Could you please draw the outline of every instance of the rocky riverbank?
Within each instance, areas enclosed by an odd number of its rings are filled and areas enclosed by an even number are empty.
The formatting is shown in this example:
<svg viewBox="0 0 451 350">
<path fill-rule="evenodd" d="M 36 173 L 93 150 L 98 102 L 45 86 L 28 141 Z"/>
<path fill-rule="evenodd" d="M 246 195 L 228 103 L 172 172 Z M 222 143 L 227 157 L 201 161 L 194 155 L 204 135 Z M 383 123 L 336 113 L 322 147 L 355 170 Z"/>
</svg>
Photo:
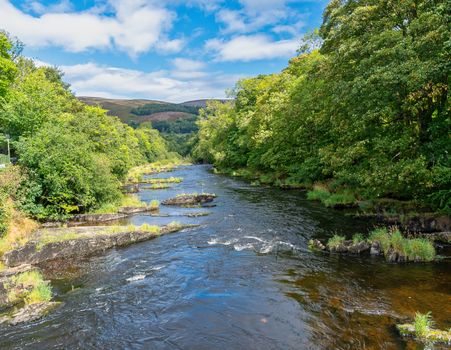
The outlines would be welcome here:
<svg viewBox="0 0 451 350">
<path fill-rule="evenodd" d="M 45 228 L 37 231 L 32 239 L 22 246 L 16 248 L 5 253 L 0 259 L 4 269 L 0 273 L 0 323 L 7 323 L 13 325 L 18 323 L 36 320 L 57 307 L 59 304 L 51 301 L 52 294 L 49 282 L 44 280 L 41 271 L 38 267 L 54 261 L 71 259 L 75 260 L 102 252 L 115 247 L 122 247 L 154 238 L 164 234 L 176 232 L 197 225 L 182 225 L 178 223 L 172 223 L 165 226 L 151 226 L 145 224 L 141 226 L 107 226 L 60 228 Z"/>
</svg>

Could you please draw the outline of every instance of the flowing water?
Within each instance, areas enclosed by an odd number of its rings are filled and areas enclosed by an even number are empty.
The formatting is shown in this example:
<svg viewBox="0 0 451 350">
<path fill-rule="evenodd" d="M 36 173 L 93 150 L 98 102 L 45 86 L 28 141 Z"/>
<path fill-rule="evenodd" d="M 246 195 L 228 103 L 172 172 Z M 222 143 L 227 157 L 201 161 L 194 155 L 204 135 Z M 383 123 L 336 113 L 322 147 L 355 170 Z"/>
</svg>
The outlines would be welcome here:
<svg viewBox="0 0 451 350">
<path fill-rule="evenodd" d="M 52 282 L 58 299 L 64 305 L 41 321 L 13 327 L 0 326 L 0 349 L 258 349 L 423 349 L 422 345 L 401 339 L 395 331 L 394 323 L 411 319 L 416 311 L 432 311 L 437 326 L 443 329 L 451 328 L 451 294 L 450 261 L 446 259 L 433 264 L 388 264 L 381 258 L 330 255 L 310 252 L 306 245 L 310 238 L 325 239 L 335 233 L 351 234 L 368 231 L 368 224 L 307 200 L 302 192 L 253 187 L 242 181 L 212 174 L 206 166 L 189 166 L 159 176 L 181 176 L 185 181 L 165 190 L 142 190 L 139 194 L 142 200 L 163 199 L 185 192 L 212 192 L 218 195 L 212 208 L 189 208 L 161 207 L 160 212 L 170 217 L 134 216 L 129 221 L 134 224 L 164 224 L 175 220 L 184 223 L 198 223 L 199 227 L 163 236 L 85 260 L 72 277 L 54 278 Z M 193 218 L 183 214 L 207 210 L 211 215 Z"/>
</svg>

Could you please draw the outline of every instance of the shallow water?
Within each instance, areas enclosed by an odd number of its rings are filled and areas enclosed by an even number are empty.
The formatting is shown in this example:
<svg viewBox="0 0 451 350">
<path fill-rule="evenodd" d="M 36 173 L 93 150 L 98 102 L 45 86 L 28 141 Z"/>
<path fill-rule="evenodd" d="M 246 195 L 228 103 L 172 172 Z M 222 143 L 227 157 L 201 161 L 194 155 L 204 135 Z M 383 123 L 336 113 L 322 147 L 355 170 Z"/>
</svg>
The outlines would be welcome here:
<svg viewBox="0 0 451 350">
<path fill-rule="evenodd" d="M 349 218 L 342 212 L 324 208 L 320 204 L 306 201 L 302 192 L 253 187 L 242 181 L 209 173 L 207 166 L 190 166 L 157 177 L 181 176 L 185 181 L 165 190 L 145 190 L 140 192 L 141 200 L 165 199 L 184 192 L 215 192 L 218 196 L 211 208 L 193 208 L 161 207 L 161 213 L 172 217 L 133 216 L 129 221 L 134 224 L 164 224 L 175 220 L 185 223 L 198 223 L 200 227 L 164 236 L 85 260 L 71 277 L 51 280 L 58 299 L 64 302 L 63 306 L 47 317 L 34 323 L 13 327 L 0 326 L 0 349 L 301 349 L 423 349 L 422 345 L 400 339 L 394 328 L 395 322 L 411 319 L 416 311 L 432 311 L 438 328 L 447 329 L 451 327 L 451 283 L 449 258 L 433 264 L 388 265 L 382 258 L 340 256 L 309 252 L 306 245 L 310 238 L 327 238 L 336 232 L 351 235 L 356 232 L 368 232 L 367 222 Z M 190 218 L 182 214 L 208 210 L 209 216 Z"/>
</svg>

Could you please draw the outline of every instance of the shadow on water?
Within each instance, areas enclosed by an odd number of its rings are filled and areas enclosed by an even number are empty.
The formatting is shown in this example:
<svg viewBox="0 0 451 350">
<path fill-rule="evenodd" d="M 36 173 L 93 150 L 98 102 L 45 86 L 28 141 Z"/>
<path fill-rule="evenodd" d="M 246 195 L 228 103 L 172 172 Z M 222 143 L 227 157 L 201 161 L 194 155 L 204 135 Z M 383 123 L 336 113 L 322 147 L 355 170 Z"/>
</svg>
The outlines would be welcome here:
<svg viewBox="0 0 451 350">
<path fill-rule="evenodd" d="M 162 200 L 184 192 L 215 192 L 218 196 L 215 208 L 191 208 L 161 207 L 161 213 L 169 217 L 134 216 L 124 223 L 143 224 L 164 224 L 174 220 L 184 223 L 196 223 L 202 226 L 117 250 L 72 264 L 66 261 L 65 274 L 58 273 L 63 261 L 46 267 L 59 300 L 65 302 L 60 309 L 40 321 L 15 327 L 0 327 L 0 349 L 42 349 L 63 348 L 108 349 L 422 349 L 421 345 L 402 340 L 394 329 L 395 322 L 411 319 L 416 311 L 432 311 L 438 327 L 446 329 L 451 327 L 450 264 L 448 260 L 432 264 L 391 265 L 379 258 L 363 257 L 345 257 L 309 252 L 306 245 L 310 238 L 327 238 L 335 232 L 349 236 L 356 232 L 367 232 L 369 228 L 366 222 L 349 218 L 340 211 L 329 210 L 316 203 L 308 202 L 302 192 L 253 187 L 242 181 L 212 174 L 206 166 L 181 167 L 172 173 L 157 175 L 184 177 L 183 182 L 165 190 L 142 190 L 139 195 L 143 201 Z M 183 215 L 195 211 L 208 211 L 211 215 L 193 218 Z"/>
</svg>

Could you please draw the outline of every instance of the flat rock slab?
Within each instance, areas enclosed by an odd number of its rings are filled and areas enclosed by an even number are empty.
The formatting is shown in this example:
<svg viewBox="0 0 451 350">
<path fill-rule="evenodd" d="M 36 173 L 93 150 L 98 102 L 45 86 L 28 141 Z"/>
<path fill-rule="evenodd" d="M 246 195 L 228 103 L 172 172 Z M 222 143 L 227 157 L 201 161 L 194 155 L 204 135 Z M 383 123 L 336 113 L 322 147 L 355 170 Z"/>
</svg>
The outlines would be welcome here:
<svg viewBox="0 0 451 350">
<path fill-rule="evenodd" d="M 42 245 L 38 240 L 34 241 L 30 241 L 22 247 L 8 252 L 3 255 L 4 264 L 10 267 L 14 267 L 24 264 L 31 264 L 33 265 L 56 259 L 87 256 L 95 253 L 104 251 L 111 248 L 124 246 L 154 238 L 162 234 L 179 231 L 187 227 L 182 225 L 178 226 L 169 225 L 162 227 L 159 233 L 135 231 L 114 233 L 110 233 L 102 232 L 102 228 L 96 227 L 84 227 L 83 231 L 88 232 L 92 230 L 92 235 L 80 234 L 80 238 L 71 239 L 58 242 L 53 242 Z"/>
<path fill-rule="evenodd" d="M 182 206 L 189 205 L 198 205 L 200 204 L 212 202 L 216 197 L 216 195 L 212 194 L 189 194 L 185 195 L 180 195 L 176 197 L 168 199 L 162 202 L 162 204 L 167 205 L 178 205 Z"/>
<path fill-rule="evenodd" d="M 71 219 L 71 221 L 85 223 L 104 222 L 118 220 L 124 218 L 126 218 L 128 215 L 124 213 L 117 213 L 113 214 L 82 214 L 74 215 Z"/>
<path fill-rule="evenodd" d="M 27 305 L 16 312 L 9 316 L 5 316 L 0 318 L 0 324 L 5 323 L 11 325 L 16 325 L 21 323 L 30 322 L 40 319 L 59 306 L 62 303 L 56 302 L 43 302 Z"/>
<path fill-rule="evenodd" d="M 118 213 L 128 215 L 136 213 L 147 212 L 156 210 L 157 209 L 152 209 L 148 207 L 121 207 L 120 209 L 119 207 Z"/>
</svg>

